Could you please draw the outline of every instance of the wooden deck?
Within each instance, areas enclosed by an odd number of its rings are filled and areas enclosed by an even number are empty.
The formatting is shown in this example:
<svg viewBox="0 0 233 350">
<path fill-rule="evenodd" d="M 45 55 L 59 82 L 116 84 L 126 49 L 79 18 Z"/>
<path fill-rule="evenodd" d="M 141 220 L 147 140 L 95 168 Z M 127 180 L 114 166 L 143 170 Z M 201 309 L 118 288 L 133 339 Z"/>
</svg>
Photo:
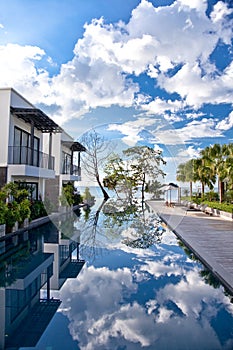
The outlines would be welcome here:
<svg viewBox="0 0 233 350">
<path fill-rule="evenodd" d="M 200 259 L 203 264 L 207 266 L 229 291 L 233 294 L 233 221 L 217 217 L 211 216 L 202 212 L 194 211 L 187 211 L 183 206 L 167 207 L 165 206 L 164 202 L 148 201 L 149 205 L 184 243 L 189 248 L 193 251 L 196 256 Z"/>
</svg>

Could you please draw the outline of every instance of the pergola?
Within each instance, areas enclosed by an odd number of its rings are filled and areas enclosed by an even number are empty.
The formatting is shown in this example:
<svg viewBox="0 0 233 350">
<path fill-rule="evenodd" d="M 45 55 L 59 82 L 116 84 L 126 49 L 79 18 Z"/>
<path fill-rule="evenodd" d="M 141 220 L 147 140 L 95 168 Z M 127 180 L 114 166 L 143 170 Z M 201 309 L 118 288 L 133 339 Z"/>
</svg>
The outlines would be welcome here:
<svg viewBox="0 0 233 350">
<path fill-rule="evenodd" d="M 24 122 L 30 124 L 31 128 L 30 136 L 31 134 L 30 143 L 30 148 L 34 150 L 34 130 L 35 128 L 39 130 L 43 133 L 48 133 L 50 134 L 49 139 L 49 155 L 51 158 L 52 150 L 52 133 L 60 133 L 62 132 L 62 128 L 57 124 L 42 111 L 39 109 L 35 108 L 31 108 L 13 107 L 11 105 L 10 110 L 11 114 L 16 117 L 20 119 L 24 120 Z M 34 153 L 32 151 L 31 156 L 32 157 L 31 161 L 33 164 L 33 157 Z"/>
</svg>

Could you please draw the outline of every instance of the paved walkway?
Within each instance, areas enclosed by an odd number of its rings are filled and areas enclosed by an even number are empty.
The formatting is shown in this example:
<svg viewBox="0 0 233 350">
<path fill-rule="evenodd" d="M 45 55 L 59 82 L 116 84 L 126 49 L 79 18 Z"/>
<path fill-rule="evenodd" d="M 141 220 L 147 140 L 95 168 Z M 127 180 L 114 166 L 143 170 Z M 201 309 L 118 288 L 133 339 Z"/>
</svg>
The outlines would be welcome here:
<svg viewBox="0 0 233 350">
<path fill-rule="evenodd" d="M 196 211 L 186 211 L 186 208 L 181 206 L 177 206 L 173 208 L 166 207 L 164 202 L 148 201 L 149 205 L 184 243 L 188 247 L 192 250 L 195 254 L 219 279 L 226 288 L 233 294 L 233 221 L 217 218 L 204 213 Z"/>
</svg>

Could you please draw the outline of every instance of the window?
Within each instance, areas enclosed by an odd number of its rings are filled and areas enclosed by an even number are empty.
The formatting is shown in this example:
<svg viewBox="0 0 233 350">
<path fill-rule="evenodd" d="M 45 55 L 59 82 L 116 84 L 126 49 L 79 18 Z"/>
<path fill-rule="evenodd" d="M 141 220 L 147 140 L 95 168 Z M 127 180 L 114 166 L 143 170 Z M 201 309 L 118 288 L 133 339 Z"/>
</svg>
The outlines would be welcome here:
<svg viewBox="0 0 233 350">
<path fill-rule="evenodd" d="M 71 155 L 68 154 L 64 152 L 62 154 L 62 173 L 65 174 L 70 174 L 71 172 Z"/>
<path fill-rule="evenodd" d="M 15 127 L 14 132 L 14 139 L 13 156 L 13 160 L 14 164 L 30 164 L 35 166 L 39 166 L 39 138 L 38 138 L 34 136 L 34 142 L 33 149 L 31 149 L 31 135 L 25 131 L 17 127 Z"/>
<path fill-rule="evenodd" d="M 32 200 L 38 200 L 38 183 L 34 182 L 18 182 L 16 180 L 16 184 L 17 182 L 18 184 L 20 188 L 28 190 L 29 194 L 29 199 Z"/>
</svg>

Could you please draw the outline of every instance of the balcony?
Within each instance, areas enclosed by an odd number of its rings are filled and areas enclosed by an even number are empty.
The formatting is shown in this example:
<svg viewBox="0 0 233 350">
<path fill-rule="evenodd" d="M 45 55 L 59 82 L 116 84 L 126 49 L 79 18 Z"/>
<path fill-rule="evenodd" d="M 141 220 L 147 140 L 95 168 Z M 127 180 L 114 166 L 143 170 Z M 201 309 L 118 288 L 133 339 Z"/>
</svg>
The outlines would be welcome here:
<svg viewBox="0 0 233 350">
<path fill-rule="evenodd" d="M 62 172 L 62 174 L 78 176 L 81 176 L 81 168 L 76 165 L 68 164 L 63 163 Z"/>
<path fill-rule="evenodd" d="M 68 163 L 67 163 L 64 161 L 63 163 L 62 170 L 61 174 L 63 182 L 64 181 L 80 181 L 81 179 L 81 167 Z"/>
<path fill-rule="evenodd" d="M 54 157 L 37 150 L 31 149 L 30 147 L 22 146 L 9 146 L 8 149 L 8 164 L 21 165 L 27 165 L 35 167 L 47 169 L 52 170 L 54 170 Z"/>
</svg>

